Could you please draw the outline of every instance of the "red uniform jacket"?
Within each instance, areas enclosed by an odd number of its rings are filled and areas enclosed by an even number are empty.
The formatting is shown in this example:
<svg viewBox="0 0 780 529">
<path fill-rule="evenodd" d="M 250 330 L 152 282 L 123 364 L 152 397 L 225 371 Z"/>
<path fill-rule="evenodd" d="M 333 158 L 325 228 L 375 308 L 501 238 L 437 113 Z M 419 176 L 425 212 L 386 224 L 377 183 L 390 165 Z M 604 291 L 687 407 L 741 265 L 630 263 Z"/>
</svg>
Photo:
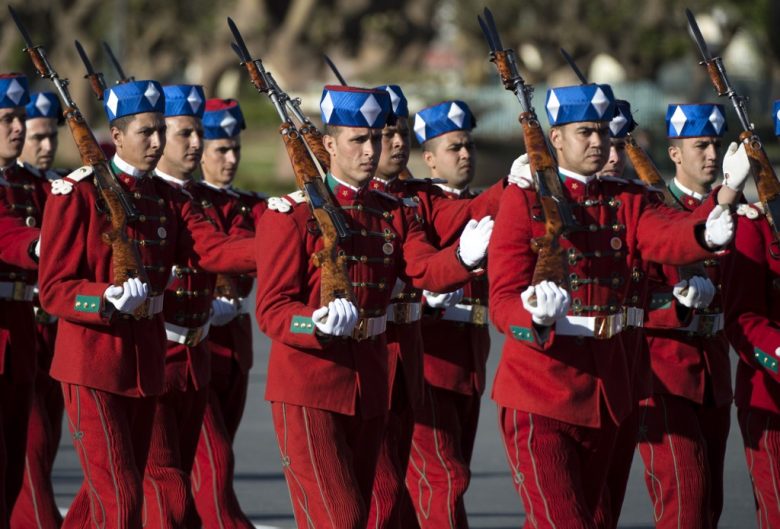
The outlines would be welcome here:
<svg viewBox="0 0 780 529">
<path fill-rule="evenodd" d="M 262 216 L 257 231 L 257 319 L 260 327 L 272 340 L 266 394 L 267 400 L 317 408 L 343 414 L 371 417 L 385 413 L 388 407 L 388 353 L 384 334 L 361 341 L 339 338 L 321 339 L 315 334 L 310 315 L 320 306 L 320 271 L 311 263 L 310 256 L 322 248 L 322 242 L 306 204 L 298 204 L 287 213 L 269 211 Z M 413 210 L 391 195 L 363 188 L 357 192 L 339 184 L 330 175 L 328 181 L 353 235 L 339 246 L 346 258 L 361 317 L 378 317 L 385 314 L 396 279 L 401 276 L 418 288 L 448 291 L 466 281 L 472 276 L 456 259 L 454 246 L 439 252 L 429 244 L 422 228 L 415 220 Z"/>
<path fill-rule="evenodd" d="M 718 292 L 709 307 L 701 310 L 690 310 L 680 304 L 672 294 L 673 288 L 681 279 L 679 267 L 651 263 L 649 271 L 649 285 L 651 296 L 645 322 L 645 327 L 650 353 L 653 376 L 653 392 L 659 394 L 668 394 L 683 397 L 699 404 L 721 406 L 730 404 L 732 397 L 730 364 L 728 356 L 729 344 L 723 331 L 707 335 L 678 330 L 690 325 L 693 318 L 723 313 L 721 296 Z M 672 183 L 670 189 L 681 211 L 692 212 L 701 205 L 701 201 L 684 193 Z M 718 258 L 711 258 L 699 263 L 702 269 L 716 287 L 720 290 L 721 280 L 720 264 Z"/>
<path fill-rule="evenodd" d="M 212 354 L 212 371 L 225 374 L 229 374 L 236 363 L 242 372 L 247 373 L 253 364 L 252 337 L 252 322 L 249 316 L 250 304 L 246 299 L 251 293 L 254 283 L 254 274 L 230 275 L 241 306 L 241 313 L 224 326 L 212 326 L 209 333 L 208 344 Z M 218 213 L 223 231 L 231 235 L 254 236 L 256 223 L 267 207 L 265 199 L 260 195 L 229 188 L 216 188 L 202 182 L 197 185 L 202 206 L 206 209 L 212 208 Z"/>
<path fill-rule="evenodd" d="M 165 335 L 162 315 L 140 320 L 114 312 L 108 318 L 103 293 L 113 280 L 111 246 L 102 241 L 101 235 L 110 229 L 109 221 L 99 208 L 104 206 L 90 177 L 75 183 L 71 182 L 89 172 L 88 168 L 74 172 L 74 177 L 65 177 L 48 202 L 42 230 L 42 255 L 40 267 L 40 298 L 44 309 L 60 318 L 51 376 L 63 382 L 77 384 L 127 396 L 160 394 L 164 388 Z M 135 241 L 148 276 L 151 296 L 162 294 L 169 279 L 171 267 L 176 262 L 193 262 L 199 267 L 214 272 L 239 272 L 254 269 L 252 241 L 229 239 L 206 220 L 201 209 L 184 194 L 157 178 L 132 176 L 119 172 L 118 180 L 128 193 L 141 216 L 126 228 L 128 237 Z"/>
<path fill-rule="evenodd" d="M 485 370 L 490 347 L 489 328 L 487 318 L 482 324 L 464 323 L 443 319 L 444 310 L 431 308 L 426 306 L 422 326 L 424 350 L 424 377 L 426 382 L 433 386 L 468 395 L 483 393 L 485 386 Z M 486 275 L 482 274 L 463 286 L 464 294 L 460 304 L 472 305 L 475 309 L 488 306 L 488 284 Z M 468 202 L 478 196 L 466 190 L 459 195 L 445 191 L 446 196 L 450 202 Z"/>
<path fill-rule="evenodd" d="M 557 335 L 553 326 L 545 341 L 541 341 L 519 296 L 531 284 L 536 258 L 529 241 L 545 232 L 535 191 L 511 185 L 504 194 L 489 249 L 490 315 L 497 328 L 507 336 L 493 389 L 493 398 L 502 406 L 539 414 L 576 425 L 597 427 L 602 423 L 601 406 L 605 403 L 615 423 L 621 421 L 633 407 L 625 352 L 620 335 L 604 340 Z M 713 208 L 713 200 L 692 215 L 650 204 L 645 186 L 614 178 L 603 178 L 584 184 L 571 178 L 564 178 L 564 193 L 580 228 L 559 240 L 569 257 L 569 274 L 572 302 L 570 314 L 581 316 L 602 316 L 621 312 L 632 265 L 639 250 L 644 258 L 680 264 L 713 256 L 697 243 L 697 224 Z"/>
<path fill-rule="evenodd" d="M 459 236 L 465 223 L 472 218 L 479 219 L 487 215 L 495 217 L 505 184 L 503 180 L 497 183 L 473 200 L 463 201 L 450 200 L 441 188 L 431 179 L 397 179 L 387 182 L 376 178 L 369 183 L 370 188 L 390 193 L 402 199 L 417 212 L 418 220 L 425 226 L 428 240 L 438 247 L 446 247 L 453 243 Z M 421 405 L 424 397 L 423 386 L 424 375 L 423 366 L 424 344 L 421 325 L 421 320 L 410 323 L 388 323 L 387 334 L 389 357 L 388 371 L 390 379 L 390 395 L 392 395 L 398 364 L 402 366 L 407 393 L 411 403 Z M 402 290 L 393 296 L 391 305 L 397 303 L 420 303 L 422 299 L 422 291 L 404 283 Z M 484 275 L 477 280 L 485 280 Z"/>
<path fill-rule="evenodd" d="M 739 358 L 736 378 L 735 399 L 737 406 L 744 409 L 751 408 L 780 414 L 780 359 L 775 353 L 780 344 L 780 248 L 775 240 L 766 217 L 756 207 L 740 205 L 734 249 L 724 258 L 724 277 L 729 278 L 724 284 L 726 315 L 726 333 Z"/>
<path fill-rule="evenodd" d="M 0 326 L 6 331 L 0 331 L 4 336 L 0 349 L 0 373 L 4 373 L 7 366 L 21 380 L 33 380 L 37 362 L 33 309 L 32 301 L 0 299 L 0 310 L 3 314 Z M 11 215 L 18 217 L 29 227 L 40 227 L 46 199 L 46 182 L 18 163 L 2 171 L 0 178 L 0 185 L 4 190 L 4 206 Z M 6 262 L 0 262 L 0 281 L 8 285 L 14 284 L 20 287 L 35 287 L 37 280 L 37 273 L 33 270 L 25 269 Z M 11 338 L 11 359 L 5 359 L 6 347 L 9 337 Z M 12 334 L 8 334 L 8 329 L 13 329 Z"/>
</svg>

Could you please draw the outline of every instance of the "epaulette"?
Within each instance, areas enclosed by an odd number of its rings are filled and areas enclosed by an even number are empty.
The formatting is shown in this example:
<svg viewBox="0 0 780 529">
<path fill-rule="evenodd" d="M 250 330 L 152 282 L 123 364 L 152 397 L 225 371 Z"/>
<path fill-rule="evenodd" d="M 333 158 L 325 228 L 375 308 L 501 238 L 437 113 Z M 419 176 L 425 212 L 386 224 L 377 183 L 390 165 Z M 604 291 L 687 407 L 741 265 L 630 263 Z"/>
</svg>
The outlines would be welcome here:
<svg viewBox="0 0 780 529">
<path fill-rule="evenodd" d="M 66 195 L 72 192 L 74 185 L 92 175 L 94 171 L 93 167 L 89 165 L 85 165 L 73 171 L 66 176 L 52 181 L 51 186 L 51 191 L 53 195 Z"/>
<path fill-rule="evenodd" d="M 763 206 L 760 202 L 753 204 L 738 204 L 736 211 L 737 215 L 743 216 L 751 220 L 755 220 L 764 214 L 764 210 Z"/>
<path fill-rule="evenodd" d="M 374 189 L 369 190 L 373 193 L 393 202 L 399 202 L 399 198 L 393 195 L 380 190 Z"/>
<path fill-rule="evenodd" d="M 296 206 L 306 202 L 305 194 L 300 190 L 299 190 L 280 197 L 270 197 L 268 200 L 268 209 L 282 213 L 288 213 Z"/>
</svg>

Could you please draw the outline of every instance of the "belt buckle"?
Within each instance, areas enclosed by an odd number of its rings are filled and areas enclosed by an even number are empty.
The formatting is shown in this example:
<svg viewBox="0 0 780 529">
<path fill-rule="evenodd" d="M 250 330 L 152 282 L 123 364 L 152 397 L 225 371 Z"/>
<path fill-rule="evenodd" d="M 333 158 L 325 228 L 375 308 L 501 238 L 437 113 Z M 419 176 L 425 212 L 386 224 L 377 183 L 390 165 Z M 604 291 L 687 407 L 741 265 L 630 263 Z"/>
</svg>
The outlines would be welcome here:
<svg viewBox="0 0 780 529">
<path fill-rule="evenodd" d="M 21 281 L 17 281 L 13 283 L 11 298 L 14 301 L 26 301 L 26 294 L 27 284 Z"/>
<path fill-rule="evenodd" d="M 470 323 L 475 324 L 473 325 L 483 326 L 487 324 L 487 307 L 483 305 L 472 305 L 470 317 Z"/>
<path fill-rule="evenodd" d="M 187 347 L 192 347 L 200 343 L 200 339 L 203 333 L 203 325 L 195 329 L 189 329 L 187 333 L 185 338 L 184 345 L 189 346 Z"/>
<path fill-rule="evenodd" d="M 360 318 L 357 324 L 353 330 L 352 337 L 354 339 L 357 341 L 361 341 L 367 338 L 368 332 L 368 318 Z"/>
<path fill-rule="evenodd" d="M 716 321 L 718 314 L 703 314 L 699 315 L 699 319 L 697 329 L 697 333 L 706 336 L 712 336 L 714 333 L 714 329 Z"/>
<path fill-rule="evenodd" d="M 395 323 L 399 324 L 405 324 L 410 322 L 411 316 L 411 303 L 400 302 L 393 304 L 393 319 Z"/>
<path fill-rule="evenodd" d="M 623 314 L 616 314 L 604 316 L 596 316 L 594 324 L 594 338 L 602 340 L 610 339 L 618 333 L 622 328 L 620 317 L 624 315 Z"/>
</svg>

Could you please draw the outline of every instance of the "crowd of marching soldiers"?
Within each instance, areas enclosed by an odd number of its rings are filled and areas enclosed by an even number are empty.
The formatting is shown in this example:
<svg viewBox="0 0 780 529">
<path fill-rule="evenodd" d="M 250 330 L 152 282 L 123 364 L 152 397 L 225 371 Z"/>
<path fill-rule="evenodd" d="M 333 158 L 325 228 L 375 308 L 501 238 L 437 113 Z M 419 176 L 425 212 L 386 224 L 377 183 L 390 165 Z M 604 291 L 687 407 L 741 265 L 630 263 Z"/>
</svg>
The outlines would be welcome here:
<svg viewBox="0 0 780 529">
<path fill-rule="evenodd" d="M 760 527 L 780 527 L 780 326 L 780 253 L 763 209 L 740 198 L 751 169 L 744 146 L 732 142 L 720 159 L 727 121 L 721 104 L 670 104 L 667 116 L 668 152 L 676 170 L 663 194 L 626 174 L 625 141 L 634 124 L 628 102 L 616 100 L 608 84 L 550 88 L 544 105 L 563 195 L 576 225 L 558 241 L 568 264 L 566 284 L 536 279 L 537 247 L 546 227 L 528 155 L 519 156 L 506 175 L 478 195 L 469 186 L 475 174 L 474 117 L 464 101 L 447 101 L 420 110 L 412 120 L 401 87 L 325 86 L 320 103 L 326 164 L 325 184 L 349 231 L 337 250 L 351 282 L 352 294 L 321 304 L 322 271 L 312 258 L 324 245 L 303 191 L 269 199 L 233 187 L 246 124 L 236 100 L 207 99 L 201 86 L 132 81 L 106 89 L 103 99 L 112 141 L 111 171 L 139 215 L 125 229 L 143 264 L 143 273 L 115 283 L 117 260 L 105 236 L 113 226 L 90 165 L 68 172 L 53 167 L 62 112 L 54 93 L 30 93 L 23 74 L 0 74 L 0 528 L 251 528 L 233 492 L 233 441 L 243 413 L 252 358 L 250 293 L 255 282 L 257 325 L 271 340 L 265 398 L 268 402 L 298 528 L 468 528 L 464 504 L 490 345 L 488 321 L 506 336 L 493 389 L 511 477 L 525 508 L 526 528 L 616 528 L 635 448 L 643 458 L 656 527 L 715 528 L 723 506 L 723 467 L 732 400 L 736 401 Z M 50 478 L 64 416 L 83 471 L 83 483 L 62 520 Z M 415 179 L 407 171 L 413 130 L 430 174 Z M 729 343 L 740 356 L 735 391 L 731 386 Z"/>
</svg>

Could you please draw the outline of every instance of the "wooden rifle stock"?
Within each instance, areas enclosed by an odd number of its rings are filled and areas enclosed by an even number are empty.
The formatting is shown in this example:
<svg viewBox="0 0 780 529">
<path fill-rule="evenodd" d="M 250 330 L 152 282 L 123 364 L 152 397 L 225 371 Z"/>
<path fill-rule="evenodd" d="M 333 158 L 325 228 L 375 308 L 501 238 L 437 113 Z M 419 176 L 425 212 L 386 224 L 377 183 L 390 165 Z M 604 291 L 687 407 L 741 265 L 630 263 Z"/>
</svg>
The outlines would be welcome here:
<svg viewBox="0 0 780 529">
<path fill-rule="evenodd" d="M 330 162 L 330 156 L 323 144 L 323 135 L 317 128 L 312 125 L 308 125 L 301 127 L 300 132 L 309 148 L 311 152 L 316 158 L 325 173 L 329 170 Z"/>
<path fill-rule="evenodd" d="M 629 134 L 626 140 L 626 153 L 632 164 L 637 175 L 642 182 L 649 186 L 662 195 L 664 204 L 671 207 L 677 207 L 677 202 L 667 186 L 655 164 L 643 148 L 639 146 L 635 139 Z"/>
<path fill-rule="evenodd" d="M 300 133 L 285 122 L 279 129 L 293 168 L 299 188 L 306 190 L 313 215 L 317 223 L 323 239 L 323 249 L 312 255 L 312 263 L 321 269 L 320 297 L 322 306 L 326 306 L 336 298 L 344 298 L 356 302 L 347 270 L 346 258 L 338 253 L 339 234 L 332 212 L 336 212 L 337 208 L 334 204 L 327 188 L 319 175 L 310 153 Z"/>
</svg>

